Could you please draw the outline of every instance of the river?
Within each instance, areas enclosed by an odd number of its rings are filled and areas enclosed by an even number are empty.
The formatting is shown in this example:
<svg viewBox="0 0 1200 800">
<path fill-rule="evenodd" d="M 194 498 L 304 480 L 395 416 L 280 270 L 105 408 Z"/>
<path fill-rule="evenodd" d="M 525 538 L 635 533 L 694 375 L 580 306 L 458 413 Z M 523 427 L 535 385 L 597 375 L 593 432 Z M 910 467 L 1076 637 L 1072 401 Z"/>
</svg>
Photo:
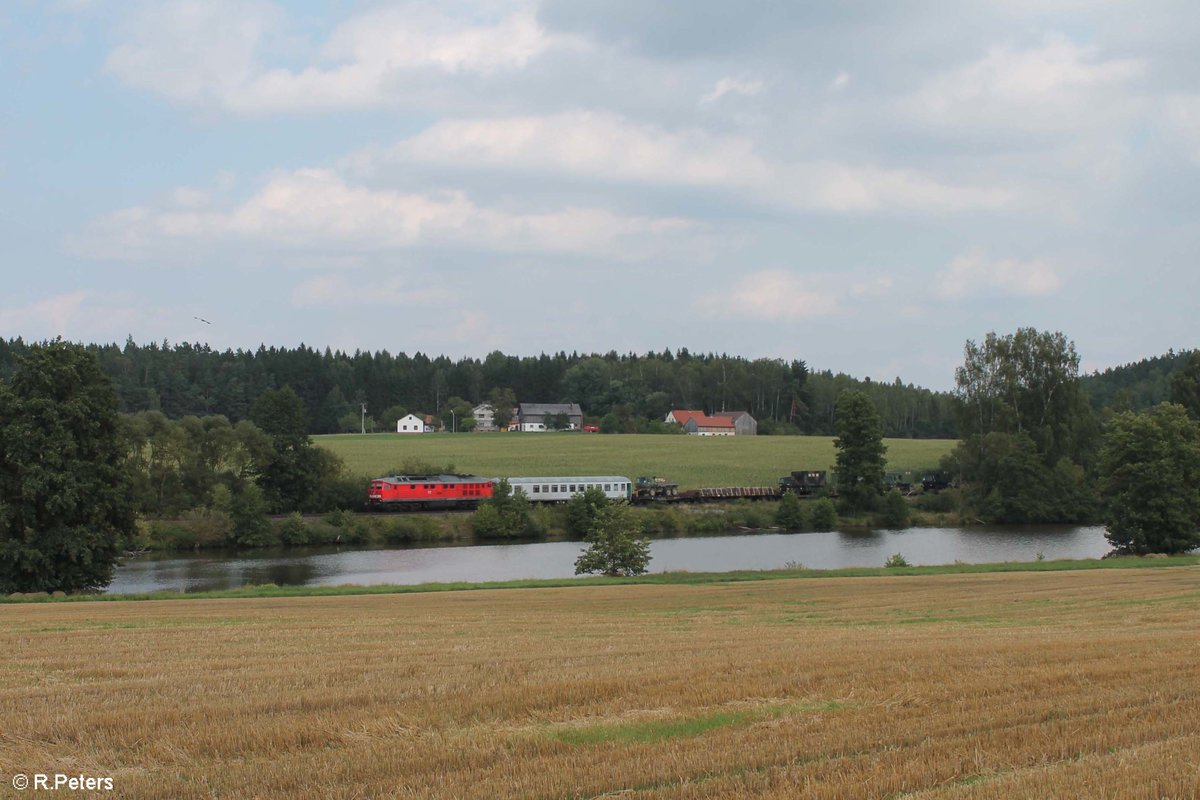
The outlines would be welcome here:
<svg viewBox="0 0 1200 800">
<path fill-rule="evenodd" d="M 393 584 L 573 577 L 573 563 L 584 546 L 578 542 L 527 543 L 369 549 L 304 548 L 230 553 L 152 554 L 129 560 L 118 568 L 108 593 L 136 593 L 160 591 L 206 591 L 269 583 L 280 585 Z M 861 566 L 882 566 L 889 556 L 899 552 L 912 565 L 1036 560 L 1041 555 L 1047 559 L 1098 558 L 1110 550 L 1101 527 L 1034 526 L 1022 527 L 916 528 L 897 531 L 847 531 L 785 534 L 775 533 L 652 540 L 650 572 L 685 570 L 697 572 L 782 568 L 790 564 L 819 569 Z"/>
</svg>

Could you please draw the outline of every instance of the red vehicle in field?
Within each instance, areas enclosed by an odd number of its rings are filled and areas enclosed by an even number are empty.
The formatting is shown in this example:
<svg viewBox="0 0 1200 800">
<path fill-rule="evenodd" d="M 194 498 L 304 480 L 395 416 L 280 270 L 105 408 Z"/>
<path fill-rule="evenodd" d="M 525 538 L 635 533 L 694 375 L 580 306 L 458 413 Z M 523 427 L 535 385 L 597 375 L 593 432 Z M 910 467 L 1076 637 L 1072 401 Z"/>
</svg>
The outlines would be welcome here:
<svg viewBox="0 0 1200 800">
<path fill-rule="evenodd" d="M 473 508 L 481 500 L 492 496 L 493 483 L 491 479 L 473 475 L 397 475 L 377 478 L 371 481 L 368 494 L 368 506 L 374 509 L 393 510 L 437 508 Z"/>
</svg>

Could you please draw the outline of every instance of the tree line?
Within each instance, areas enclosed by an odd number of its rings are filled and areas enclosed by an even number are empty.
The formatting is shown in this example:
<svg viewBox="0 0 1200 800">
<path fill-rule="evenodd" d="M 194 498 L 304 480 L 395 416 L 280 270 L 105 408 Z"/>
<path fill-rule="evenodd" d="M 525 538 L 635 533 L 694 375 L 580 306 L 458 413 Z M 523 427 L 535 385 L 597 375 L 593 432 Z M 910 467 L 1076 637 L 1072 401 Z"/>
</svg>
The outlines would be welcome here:
<svg viewBox="0 0 1200 800">
<path fill-rule="evenodd" d="M 685 348 L 671 352 L 586 354 L 561 352 L 520 357 L 496 351 L 481 359 L 403 353 L 319 350 L 307 346 L 216 351 L 203 344 L 164 342 L 141 345 L 129 340 L 124 344 L 85 344 L 113 384 L 123 413 L 158 412 L 170 419 L 221 415 L 234 424 L 251 418 L 257 400 L 267 391 L 290 387 L 299 397 L 312 434 L 394 429 L 395 420 L 410 412 L 435 416 L 447 429 L 471 430 L 471 407 L 487 401 L 499 407 L 520 402 L 575 402 L 607 432 L 657 432 L 657 425 L 672 408 L 749 411 L 759 422 L 759 434 L 833 434 L 833 409 L 838 395 L 849 388 L 866 392 L 879 409 L 888 437 L 951 437 L 955 435 L 954 397 L 893 380 L 881 382 L 825 371 L 811 372 L 803 359 L 750 359 L 724 354 L 692 354 Z M 19 338 L 0 341 L 0 379 L 13 375 L 18 358 L 31 346 Z"/>
</svg>

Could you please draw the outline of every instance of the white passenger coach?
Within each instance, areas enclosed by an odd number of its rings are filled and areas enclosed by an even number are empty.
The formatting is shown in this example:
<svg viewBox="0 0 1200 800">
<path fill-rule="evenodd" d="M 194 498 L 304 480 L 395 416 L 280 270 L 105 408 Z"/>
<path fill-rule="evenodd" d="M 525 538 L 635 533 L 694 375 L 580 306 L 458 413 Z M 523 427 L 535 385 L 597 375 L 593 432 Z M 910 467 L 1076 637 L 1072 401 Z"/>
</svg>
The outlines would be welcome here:
<svg viewBox="0 0 1200 800">
<path fill-rule="evenodd" d="M 506 479 L 515 492 L 519 488 L 531 502 L 565 502 L 575 495 L 583 493 L 586 489 L 594 487 L 601 489 L 607 498 L 614 500 L 629 500 L 632 494 L 632 481 L 626 476 L 569 476 L 567 477 L 514 477 Z"/>
</svg>

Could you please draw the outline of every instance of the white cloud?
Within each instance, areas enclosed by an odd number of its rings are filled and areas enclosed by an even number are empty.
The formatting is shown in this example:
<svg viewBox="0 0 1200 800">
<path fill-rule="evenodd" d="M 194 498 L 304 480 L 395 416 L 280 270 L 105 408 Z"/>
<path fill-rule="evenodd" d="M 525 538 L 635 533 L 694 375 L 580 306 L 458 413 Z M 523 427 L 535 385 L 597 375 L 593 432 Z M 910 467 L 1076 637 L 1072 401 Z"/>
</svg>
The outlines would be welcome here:
<svg viewBox="0 0 1200 800">
<path fill-rule="evenodd" d="M 891 293 L 894 287 L 895 280 L 888 276 L 880 276 L 869 280 L 857 282 L 851 285 L 850 293 L 856 297 L 862 297 L 885 296 Z"/>
<path fill-rule="evenodd" d="M 280 23 L 282 16 L 274 6 L 264 2 L 236 2 L 232 0 L 174 0 L 166 3 L 145 5 L 132 17 L 125 30 L 126 41 L 112 50 L 105 63 L 106 70 L 128 85 L 160 94 L 176 101 L 201 104 L 222 103 L 241 90 L 257 71 L 256 54 L 263 39 Z"/>
<path fill-rule="evenodd" d="M 71 322 L 78 314 L 89 293 L 85 291 L 74 291 L 45 298 L 24 307 L 0 308 L 0 330 L 20 332 L 34 326 L 51 331 L 61 332 L 67 330 Z"/>
<path fill-rule="evenodd" d="M 394 251 L 420 246 L 529 252 L 574 253 L 604 252 L 613 257 L 636 258 L 644 253 L 643 243 L 687 231 L 689 223 L 679 218 L 624 216 L 603 209 L 570 207 L 526 213 L 480 207 L 462 193 L 417 194 L 352 185 L 332 170 L 306 169 L 275 174 L 254 196 L 224 209 L 202 210 L 143 207 L 126 208 L 98 219 L 70 244 L 73 251 L 89 257 L 115 259 L 147 258 L 165 251 L 189 252 L 200 246 L 225 243 L 305 254 L 329 251 L 343 253 Z"/>
<path fill-rule="evenodd" d="M 352 274 L 335 273 L 315 276 L 297 285 L 291 292 L 292 305 L 300 308 L 377 306 L 396 307 L 424 306 L 448 303 L 455 296 L 448 289 L 427 285 L 426 273 L 420 270 L 405 270 L 403 275 L 393 274 L 399 270 L 376 268 L 366 273 Z"/>
<path fill-rule="evenodd" d="M 831 93 L 843 91 L 849 85 L 851 78 L 848 72 L 843 70 L 838 72 L 836 76 L 829 83 L 828 89 Z"/>
<path fill-rule="evenodd" d="M 836 314 L 840 308 L 836 292 L 819 288 L 820 282 L 810 277 L 781 270 L 766 270 L 760 272 L 730 276 L 725 288 L 709 292 L 699 297 L 695 303 L 698 310 L 710 317 L 750 318 L 755 320 L 792 321 Z"/>
<path fill-rule="evenodd" d="M 477 119 L 443 120 L 392 148 L 383 158 L 393 161 L 554 172 L 589 176 L 593 178 L 692 185 L 752 185 L 769 180 L 771 167 L 754 153 L 751 141 L 737 137 L 717 137 L 696 129 L 672 132 L 653 125 L 637 124 L 611 113 L 576 111 L 550 115 Z M 370 171 L 372 167 L 370 156 L 358 168 Z"/>
<path fill-rule="evenodd" d="M 989 259 L 982 251 L 974 250 L 955 259 L 936 279 L 936 294 L 945 299 L 959 299 L 979 295 L 1000 295 L 1020 297 L 1034 297 L 1052 294 L 1060 288 L 1062 282 L 1055 269 L 1051 264 L 1043 260 L 1020 261 L 1012 259 Z"/>
<path fill-rule="evenodd" d="M 23 336 L 27 339 L 61 337 L 69 339 L 118 340 L 139 326 L 151 330 L 169 330 L 173 318 L 161 309 L 147 308 L 145 304 L 127 294 L 83 289 L 48 296 L 25 305 L 17 305 L 0 308 L 0 336 Z M 188 328 L 198 328 L 200 324 L 196 323 Z"/>
<path fill-rule="evenodd" d="M 659 126 L 637 123 L 612 113 L 576 111 L 551 115 L 441 121 L 382 153 L 363 153 L 348 160 L 353 170 L 369 175 L 385 164 L 433 164 L 455 168 L 537 172 L 582 177 L 605 182 L 620 181 L 676 186 L 715 187 L 739 193 L 744 200 L 804 211 L 862 212 L 888 211 L 949 212 L 1031 206 L 1015 188 L 948 184 L 914 170 L 829 162 L 772 162 L 759 155 L 751 138 L 715 135 L 696 128 L 669 130 Z"/>
<path fill-rule="evenodd" d="M 1124 85 L 1146 73 L 1147 67 L 1141 59 L 1103 58 L 1098 48 L 1078 45 L 1064 36 L 1047 36 L 1037 48 L 1017 49 L 1009 45 L 991 47 L 982 58 L 929 79 L 916 94 L 901 100 L 898 107 L 930 125 L 985 128 L 1034 132 L 1056 132 L 1091 125 L 1097 117 L 1109 116 L 1123 108 Z"/>
<path fill-rule="evenodd" d="M 764 86 L 762 81 L 758 79 L 725 77 L 719 80 L 710 91 L 704 94 L 700 99 L 700 105 L 706 105 L 714 103 L 726 95 L 731 93 L 746 96 L 754 96 L 760 94 L 763 90 Z"/>
<path fill-rule="evenodd" d="M 1166 120 L 1169 129 L 1177 141 L 1179 147 L 1190 160 L 1200 166 L 1200 94 L 1174 95 L 1166 100 Z"/>
<path fill-rule="evenodd" d="M 215 106 L 238 113 L 257 114 L 275 111 L 327 111 L 390 105 L 419 93 L 420 85 L 435 76 L 484 75 L 522 69 L 549 49 L 580 47 L 578 39 L 546 33 L 531 12 L 518 9 L 486 21 L 459 19 L 418 2 L 369 11 L 350 18 L 333 30 L 326 42 L 293 68 L 266 65 L 268 42 L 282 35 L 284 16 L 276 6 L 263 2 L 242 3 L 231 0 L 176 0 L 143 8 L 127 27 L 127 40 L 109 54 L 105 68 L 127 84 L 186 103 Z"/>
</svg>

